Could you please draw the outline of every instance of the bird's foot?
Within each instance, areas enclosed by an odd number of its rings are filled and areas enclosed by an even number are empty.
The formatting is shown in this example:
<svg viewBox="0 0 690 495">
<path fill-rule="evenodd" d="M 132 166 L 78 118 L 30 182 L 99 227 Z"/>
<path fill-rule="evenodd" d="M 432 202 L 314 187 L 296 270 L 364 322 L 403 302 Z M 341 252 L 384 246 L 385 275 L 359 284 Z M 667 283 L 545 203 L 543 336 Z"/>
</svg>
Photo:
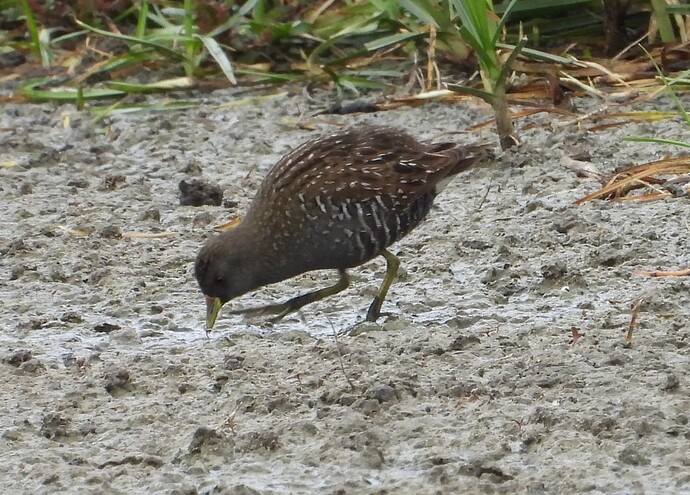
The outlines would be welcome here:
<svg viewBox="0 0 690 495">
<path fill-rule="evenodd" d="M 383 301 L 383 298 L 377 295 L 374 299 L 369 308 L 367 312 L 366 319 L 367 322 L 373 322 L 377 320 L 381 315 L 381 309 Z"/>
</svg>

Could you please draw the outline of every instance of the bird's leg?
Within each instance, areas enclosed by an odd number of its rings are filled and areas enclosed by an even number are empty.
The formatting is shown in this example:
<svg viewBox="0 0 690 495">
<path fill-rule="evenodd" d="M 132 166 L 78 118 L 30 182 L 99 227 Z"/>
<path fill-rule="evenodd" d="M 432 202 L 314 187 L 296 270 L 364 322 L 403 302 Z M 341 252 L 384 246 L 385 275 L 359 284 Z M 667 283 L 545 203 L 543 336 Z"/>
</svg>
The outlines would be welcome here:
<svg viewBox="0 0 690 495">
<path fill-rule="evenodd" d="M 386 260 L 387 265 L 386 274 L 377 294 L 370 306 L 367 313 L 366 321 L 375 321 L 381 314 L 380 310 L 390 287 L 395 279 L 400 265 L 400 262 L 398 258 L 387 250 L 383 250 L 381 254 Z"/>
<path fill-rule="evenodd" d="M 337 283 L 331 286 L 298 296 L 288 300 L 284 303 L 264 306 L 255 308 L 251 308 L 229 311 L 230 314 L 255 314 L 278 313 L 277 316 L 271 318 L 270 321 L 274 322 L 278 321 L 290 313 L 298 310 L 308 304 L 325 298 L 340 292 L 349 286 L 349 277 L 345 270 L 339 270 L 340 277 Z"/>
</svg>

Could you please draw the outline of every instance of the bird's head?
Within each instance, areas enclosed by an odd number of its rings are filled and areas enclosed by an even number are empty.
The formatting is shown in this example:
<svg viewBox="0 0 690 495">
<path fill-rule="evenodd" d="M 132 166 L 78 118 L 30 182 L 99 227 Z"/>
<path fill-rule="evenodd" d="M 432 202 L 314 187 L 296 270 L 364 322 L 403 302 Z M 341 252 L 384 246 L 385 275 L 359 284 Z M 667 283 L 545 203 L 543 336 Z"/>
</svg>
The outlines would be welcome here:
<svg viewBox="0 0 690 495">
<path fill-rule="evenodd" d="M 255 288 L 254 279 L 251 269 L 252 265 L 253 253 L 241 233 L 233 230 L 224 232 L 206 243 L 198 253 L 195 264 L 195 275 L 202 292 L 205 296 L 207 308 L 206 321 L 207 332 L 212 329 L 223 305 L 229 301 L 246 293 Z"/>
</svg>

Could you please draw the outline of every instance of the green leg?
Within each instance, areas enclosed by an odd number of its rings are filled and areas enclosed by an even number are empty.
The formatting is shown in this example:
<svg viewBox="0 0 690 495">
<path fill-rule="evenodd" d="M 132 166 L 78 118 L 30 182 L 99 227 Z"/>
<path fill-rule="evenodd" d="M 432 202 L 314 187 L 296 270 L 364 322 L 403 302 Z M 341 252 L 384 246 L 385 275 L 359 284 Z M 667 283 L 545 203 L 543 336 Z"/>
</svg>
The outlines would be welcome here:
<svg viewBox="0 0 690 495">
<path fill-rule="evenodd" d="M 367 321 L 375 321 L 381 314 L 381 308 L 389 289 L 396 277 L 400 263 L 399 259 L 394 255 L 385 249 L 381 254 L 386 259 L 387 265 L 386 274 L 378 292 L 368 310 L 366 318 Z"/>
<path fill-rule="evenodd" d="M 274 322 L 278 321 L 290 313 L 298 310 L 304 306 L 313 302 L 318 301 L 342 291 L 349 286 L 349 277 L 345 270 L 339 270 L 340 277 L 338 281 L 335 285 L 295 297 L 281 304 L 268 305 L 263 307 L 251 308 L 229 311 L 230 314 L 255 314 L 278 313 L 277 316 L 271 318 L 270 321 Z"/>
</svg>

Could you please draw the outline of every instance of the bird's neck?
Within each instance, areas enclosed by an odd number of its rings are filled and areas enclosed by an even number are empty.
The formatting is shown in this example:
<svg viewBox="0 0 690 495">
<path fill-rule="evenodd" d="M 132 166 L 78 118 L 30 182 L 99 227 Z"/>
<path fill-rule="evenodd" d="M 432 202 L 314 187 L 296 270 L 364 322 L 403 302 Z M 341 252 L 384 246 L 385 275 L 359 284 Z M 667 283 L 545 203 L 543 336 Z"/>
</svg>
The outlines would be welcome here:
<svg viewBox="0 0 690 495">
<path fill-rule="evenodd" d="M 294 269 L 294 258 L 289 251 L 289 245 L 284 245 L 279 237 L 273 236 L 260 220 L 252 216 L 247 216 L 233 231 L 233 235 L 238 235 L 246 245 L 242 247 L 250 255 L 247 268 L 253 280 L 253 285 L 259 287 L 285 280 L 302 272 Z"/>
</svg>

